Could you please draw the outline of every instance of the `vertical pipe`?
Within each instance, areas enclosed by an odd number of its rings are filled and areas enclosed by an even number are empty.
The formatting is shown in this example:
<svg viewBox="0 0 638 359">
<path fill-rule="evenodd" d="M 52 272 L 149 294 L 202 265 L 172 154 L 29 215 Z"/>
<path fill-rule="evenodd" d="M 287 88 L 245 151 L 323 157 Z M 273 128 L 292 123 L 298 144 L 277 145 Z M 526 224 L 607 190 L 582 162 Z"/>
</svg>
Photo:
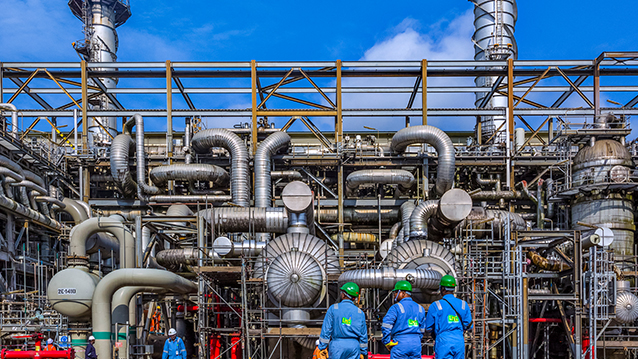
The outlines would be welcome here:
<svg viewBox="0 0 638 359">
<path fill-rule="evenodd" d="M 255 60 L 251 60 L 251 98 L 252 100 L 251 131 L 252 153 L 255 154 L 257 149 L 257 94 L 256 81 L 257 77 L 256 62 Z"/>
<path fill-rule="evenodd" d="M 528 277 L 524 275 L 522 279 L 522 304 L 523 302 L 522 313 L 523 318 L 522 323 L 523 327 L 522 334 L 522 339 L 523 343 L 522 350 L 522 358 L 524 359 L 528 357 L 529 353 L 529 315 L 528 292 Z"/>
<path fill-rule="evenodd" d="M 168 162 L 169 166 L 172 162 L 173 154 L 173 133 L 172 104 L 172 70 L 171 61 L 167 59 L 166 64 L 166 86 L 167 108 L 167 132 L 166 136 L 167 154 Z M 169 193 L 173 193 L 174 181 L 168 181 L 168 187 Z"/>
<path fill-rule="evenodd" d="M 135 216 L 135 230 L 136 236 L 135 240 L 136 256 L 137 258 L 135 263 L 136 263 L 137 268 L 143 268 L 143 252 L 145 248 L 142 243 L 143 236 L 142 231 L 142 225 L 141 216 Z"/>
<path fill-rule="evenodd" d="M 82 102 L 82 150 L 85 150 L 88 146 L 88 118 L 87 114 L 88 110 L 88 91 L 87 64 L 85 60 L 81 60 L 81 80 Z"/>
<path fill-rule="evenodd" d="M 77 109 L 74 109 L 73 111 L 74 127 L 74 143 L 76 156 L 78 153 L 78 146 L 79 148 L 78 139 L 78 134 L 77 130 L 78 126 L 78 113 Z"/>
<path fill-rule="evenodd" d="M 336 60 L 336 94 L 337 116 L 335 126 L 335 140 L 337 153 L 340 155 L 340 150 L 342 142 L 343 133 L 342 124 L 342 64 L 341 60 Z M 344 209 L 343 205 L 344 197 L 344 181 L 343 166 L 341 161 L 338 166 L 338 177 L 337 181 L 338 185 L 338 213 L 339 233 L 343 233 L 344 225 Z M 343 246 L 344 244 L 342 235 L 339 238 L 339 264 L 342 269 L 344 266 L 344 259 L 343 261 L 344 250 Z"/>
<path fill-rule="evenodd" d="M 428 124 L 427 113 L 427 60 L 423 59 L 422 62 L 422 71 L 421 75 L 422 79 L 422 125 L 426 125 Z"/>
</svg>

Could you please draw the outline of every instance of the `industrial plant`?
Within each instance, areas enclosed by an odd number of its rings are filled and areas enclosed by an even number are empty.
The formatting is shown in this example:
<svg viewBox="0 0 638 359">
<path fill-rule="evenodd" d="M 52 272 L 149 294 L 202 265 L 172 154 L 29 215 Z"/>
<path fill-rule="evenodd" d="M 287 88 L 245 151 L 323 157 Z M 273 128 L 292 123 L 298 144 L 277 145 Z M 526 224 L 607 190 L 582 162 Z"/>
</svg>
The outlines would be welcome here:
<svg viewBox="0 0 638 359">
<path fill-rule="evenodd" d="M 413 288 L 412 299 L 426 309 L 440 299 L 439 284 L 447 274 L 458 280 L 455 296 L 469 303 L 473 326 L 465 332 L 465 358 L 638 358 L 638 266 L 635 237 L 638 142 L 631 140 L 630 117 L 638 114 L 638 52 L 604 52 L 592 60 L 519 60 L 515 32 L 517 0 L 476 0 L 467 4 L 474 7 L 474 60 L 264 62 L 253 60 L 231 62 L 142 62 L 118 59 L 118 29 L 132 16 L 129 0 L 68 0 L 70 11 L 79 19 L 74 49 L 82 60 L 75 62 L 11 62 L 11 53 L 2 53 L 0 76 L 0 358 L 85 358 L 89 336 L 99 359 L 160 359 L 171 327 L 183 339 L 188 359 L 295 359 L 312 358 L 328 308 L 339 301 L 342 284 L 353 281 L 362 289 L 357 304 L 366 317 L 369 359 L 391 358 L 382 340 L 382 319 L 392 304 L 395 283 L 406 280 Z M 427 120 L 458 121 L 457 129 L 445 132 Z M 422 355 L 434 355 L 434 338 L 423 336 Z M 241 98 L 247 106 L 230 106 L 227 98 Z M 383 121 L 396 124 L 397 131 L 380 130 Z M 42 351 L 49 337 L 56 350 Z M 389 107 L 387 98 L 401 99 Z"/>
</svg>

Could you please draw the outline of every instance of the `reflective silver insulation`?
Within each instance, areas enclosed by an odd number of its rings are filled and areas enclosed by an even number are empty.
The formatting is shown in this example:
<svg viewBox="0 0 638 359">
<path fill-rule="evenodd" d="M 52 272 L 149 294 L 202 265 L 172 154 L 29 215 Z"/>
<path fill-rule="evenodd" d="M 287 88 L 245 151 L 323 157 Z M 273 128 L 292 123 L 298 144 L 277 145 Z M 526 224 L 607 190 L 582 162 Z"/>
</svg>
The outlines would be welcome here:
<svg viewBox="0 0 638 359">
<path fill-rule="evenodd" d="M 25 180 L 25 175 L 23 170 L 18 164 L 6 157 L 0 155 L 0 175 L 6 176 L 11 178 L 19 182 Z"/>
<path fill-rule="evenodd" d="M 299 181 L 303 180 L 303 176 L 298 171 L 294 170 L 282 170 L 280 171 L 271 171 L 271 178 L 275 180 L 282 179 L 288 181 Z"/>
<path fill-rule="evenodd" d="M 248 207 L 250 199 L 250 174 L 248 162 L 249 158 L 248 151 L 244 143 L 239 136 L 225 129 L 208 129 L 197 132 L 193 137 L 191 141 L 194 151 L 198 153 L 208 153 L 212 147 L 222 147 L 230 152 L 231 160 L 231 193 L 235 204 L 244 207 Z"/>
<path fill-rule="evenodd" d="M 220 207 L 216 208 L 200 210 L 197 215 L 202 217 L 211 225 L 224 232 L 246 232 L 253 229 L 256 232 L 281 233 L 285 233 L 288 226 L 288 212 L 283 208 L 227 207 Z"/>
<path fill-rule="evenodd" d="M 271 240 L 256 259 L 254 270 L 254 277 L 267 279 L 268 295 L 272 302 L 291 307 L 301 307 L 311 305 L 315 306 L 319 304 L 325 295 L 326 289 L 322 282 L 328 274 L 340 274 L 338 259 L 336 253 L 322 240 L 309 234 L 288 233 Z"/>
<path fill-rule="evenodd" d="M 614 235 L 614 241 L 610 246 L 617 255 L 630 256 L 634 255 L 634 235 L 635 229 L 632 196 L 622 194 L 620 190 L 614 191 L 610 189 L 609 193 L 604 192 L 596 194 L 592 192 L 588 195 L 578 194 L 573 198 L 571 208 L 572 228 L 578 230 L 584 230 L 588 227 L 576 224 L 580 222 L 591 225 L 611 228 Z M 592 146 L 585 146 L 574 156 L 572 170 L 572 187 L 609 183 L 624 182 L 629 177 L 629 173 L 634 166 L 631 154 L 624 145 L 617 141 L 604 139 L 595 141 Z"/>
<path fill-rule="evenodd" d="M 397 244 L 400 244 L 409 240 L 410 236 L 410 230 L 411 226 L 410 222 L 412 213 L 415 209 L 415 205 L 410 199 L 402 204 L 399 211 L 400 211 L 402 227 L 403 236 L 397 237 Z"/>
<path fill-rule="evenodd" d="M 159 188 L 146 184 L 146 167 L 145 163 L 146 157 L 144 146 L 144 122 L 143 117 L 139 114 L 135 114 L 126 122 L 135 121 L 136 135 L 136 139 L 137 175 L 137 188 L 138 198 L 141 200 L 147 200 L 147 194 L 157 194 L 160 192 Z"/>
<path fill-rule="evenodd" d="M 525 197 L 523 192 L 513 191 L 498 191 L 492 190 L 494 191 L 481 191 L 471 194 L 471 198 L 478 201 L 489 200 L 498 200 L 502 199 L 505 200 L 520 199 Z"/>
<path fill-rule="evenodd" d="M 414 240 L 402 244 L 392 249 L 390 253 L 386 258 L 386 263 L 391 267 L 398 269 L 402 269 L 406 268 L 411 269 L 415 268 L 422 269 L 429 269 L 437 271 L 443 274 L 447 274 L 456 275 L 455 257 L 447 248 L 435 242 L 424 240 Z"/>
<path fill-rule="evenodd" d="M 366 184 L 398 184 L 401 191 L 404 192 L 412 188 L 415 183 L 415 179 L 412 173 L 406 170 L 390 169 L 367 169 L 365 170 L 361 170 L 355 171 L 349 174 L 346 179 L 346 186 L 351 190 L 355 190 L 360 186 Z"/>
<path fill-rule="evenodd" d="M 263 141 L 262 141 L 257 149 L 254 159 L 254 171 L 255 181 L 254 185 L 255 207 L 272 207 L 272 187 L 271 174 L 272 164 L 271 157 L 281 150 L 289 145 L 291 138 L 286 132 L 275 132 L 270 135 Z"/>
<path fill-rule="evenodd" d="M 48 217 L 41 213 L 15 201 L 5 196 L 0 196 L 0 207 L 13 212 L 30 219 L 46 227 L 53 228 L 59 230 L 63 228 L 62 224 L 52 218 Z"/>
<path fill-rule="evenodd" d="M 367 224 L 377 224 L 379 220 L 378 209 L 372 209 L 360 208 L 362 209 L 348 207 L 350 208 L 344 208 L 344 222 L 348 223 Z M 327 209 L 323 208 L 315 212 L 315 220 L 321 223 L 338 223 L 338 209 Z M 381 210 L 381 220 L 383 224 L 391 224 L 395 222 L 399 219 L 399 209 L 393 208 L 385 208 Z"/>
<path fill-rule="evenodd" d="M 125 198 L 133 197 L 137 189 L 137 185 L 130 172 L 129 165 L 129 161 L 131 153 L 134 149 L 134 142 L 130 136 L 126 134 L 120 134 L 115 137 L 111 143 L 110 160 L 111 175 L 116 185 Z"/>
<path fill-rule="evenodd" d="M 149 201 L 153 202 L 162 203 L 177 203 L 175 202 L 185 203 L 183 202 L 190 203 L 201 202 L 213 204 L 220 204 L 232 201 L 232 195 L 209 195 L 205 194 L 203 195 L 155 195 L 149 197 Z"/>
<path fill-rule="evenodd" d="M 168 249 L 157 252 L 155 257 L 158 264 L 168 269 L 173 271 L 178 270 L 184 265 L 197 265 L 198 261 L 199 254 L 199 250 L 196 248 L 183 248 L 179 249 Z"/>
<path fill-rule="evenodd" d="M 480 230 L 486 229 L 492 227 L 495 238 L 503 239 L 505 234 L 508 230 L 515 231 L 519 231 L 527 229 L 527 224 L 524 218 L 519 214 L 501 210 L 487 210 L 482 207 L 473 207 L 469 215 L 457 225 L 457 229 L 466 229 L 470 227 Z M 486 233 L 482 231 L 477 231 L 476 235 L 480 236 Z M 507 228 L 508 222 L 511 228 Z"/>
<path fill-rule="evenodd" d="M 409 221 L 410 225 L 410 233 L 409 235 L 410 239 L 427 239 L 428 232 L 427 228 L 429 218 L 435 214 L 439 206 L 439 200 L 429 200 L 420 203 L 413 211 Z"/>
<path fill-rule="evenodd" d="M 384 267 L 379 269 L 370 269 L 350 270 L 341 274 L 339 278 L 339 285 L 349 282 L 353 282 L 364 288 L 377 288 L 387 290 L 392 290 L 397 281 L 406 280 L 412 284 L 413 288 L 428 289 L 438 289 L 442 275 L 441 273 L 434 270 L 420 269 L 397 269 L 390 267 Z"/>
<path fill-rule="evenodd" d="M 217 187 L 227 185 L 229 181 L 229 176 L 226 170 L 218 166 L 207 164 L 174 164 L 172 165 L 161 166 L 153 168 L 150 172 L 150 178 L 153 183 L 159 186 L 165 185 L 169 181 L 173 180 L 194 181 L 206 181 L 213 182 L 213 185 Z"/>
<path fill-rule="evenodd" d="M 453 187 L 455 170 L 455 151 L 452 141 L 446 133 L 436 127 L 425 125 L 404 128 L 399 131 L 392 137 L 391 148 L 392 152 L 403 152 L 409 145 L 426 143 L 432 146 L 436 149 L 438 156 L 438 163 L 436 185 L 436 191 L 440 196 Z"/>
</svg>

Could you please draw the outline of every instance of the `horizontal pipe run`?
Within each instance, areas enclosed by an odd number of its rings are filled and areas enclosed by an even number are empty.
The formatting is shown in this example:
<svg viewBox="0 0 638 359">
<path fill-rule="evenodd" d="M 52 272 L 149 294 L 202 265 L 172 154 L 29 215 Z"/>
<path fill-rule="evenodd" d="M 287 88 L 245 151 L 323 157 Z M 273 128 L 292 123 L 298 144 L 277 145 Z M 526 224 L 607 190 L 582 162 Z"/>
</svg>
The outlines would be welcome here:
<svg viewBox="0 0 638 359">
<path fill-rule="evenodd" d="M 202 217 L 211 225 L 225 232 L 246 232 L 253 229 L 255 232 L 274 233 L 285 233 L 288 226 L 288 212 L 283 208 L 228 207 L 221 207 L 217 208 L 207 209 L 198 212 L 197 215 Z"/>
<path fill-rule="evenodd" d="M 415 183 L 414 175 L 408 171 L 395 169 L 367 169 L 363 170 L 355 171 L 349 174 L 346 179 L 346 186 L 351 190 L 357 189 L 360 186 L 366 184 L 397 184 L 402 191 L 406 191 L 413 187 Z"/>
<path fill-rule="evenodd" d="M 229 175 L 227 171 L 218 166 L 207 164 L 174 164 L 153 168 L 150 172 L 150 178 L 153 183 L 157 185 L 163 185 L 172 180 L 195 181 L 208 181 L 213 182 L 214 186 L 218 187 L 227 185 L 229 182 Z"/>
<path fill-rule="evenodd" d="M 413 288 L 428 289 L 438 289 L 442 274 L 434 270 L 418 269 L 397 269 L 389 267 L 384 267 L 380 269 L 364 269 L 347 271 L 341 274 L 338 281 L 340 285 L 346 282 L 353 282 L 364 288 L 377 288 L 387 290 L 392 290 L 397 282 L 401 280 L 407 280 L 412 283 Z"/>
<path fill-rule="evenodd" d="M 149 197 L 149 202 L 162 203 L 193 203 L 200 202 L 216 204 L 221 204 L 232 201 L 232 195 L 155 195 Z"/>
</svg>

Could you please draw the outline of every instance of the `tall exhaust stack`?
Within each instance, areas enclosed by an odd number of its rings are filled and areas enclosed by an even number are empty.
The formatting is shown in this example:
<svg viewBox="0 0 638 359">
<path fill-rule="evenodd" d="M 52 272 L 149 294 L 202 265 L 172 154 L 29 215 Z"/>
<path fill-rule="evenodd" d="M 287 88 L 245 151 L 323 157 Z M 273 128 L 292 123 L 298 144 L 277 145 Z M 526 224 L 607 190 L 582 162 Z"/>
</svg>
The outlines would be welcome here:
<svg viewBox="0 0 638 359">
<path fill-rule="evenodd" d="M 73 14 L 83 22 L 85 39 L 74 43 L 75 50 L 88 62 L 117 62 L 118 38 L 116 28 L 125 23 L 131 16 L 129 0 L 69 0 L 68 4 Z M 94 119 L 89 119 L 89 134 L 88 143 L 91 148 L 109 146 L 112 138 L 107 134 L 107 130 L 113 136 L 117 135 L 117 117 L 101 117 Z M 103 95 L 89 102 L 91 108 L 106 110 L 115 108 L 107 96 Z M 91 84 L 100 87 L 104 86 L 107 90 L 117 87 L 117 80 L 113 78 L 99 78 L 100 84 L 95 80 L 89 80 Z"/>
<path fill-rule="evenodd" d="M 474 0 L 474 23 L 475 31 L 473 37 L 475 48 L 475 60 L 481 61 L 504 60 L 510 58 L 517 59 L 517 47 L 514 35 L 515 24 L 517 19 L 517 9 L 516 0 Z M 496 131 L 505 123 L 506 119 L 504 116 L 482 116 L 479 120 L 481 129 L 480 134 L 483 143 L 493 136 Z M 507 108 L 507 96 L 493 95 L 489 102 L 482 107 L 486 108 Z M 476 77 L 475 82 L 476 86 L 490 88 L 497 81 L 497 77 Z M 487 96 L 487 92 L 476 92 L 475 106 L 480 107 Z M 500 143 L 505 141 L 505 134 L 494 137 L 494 143 Z M 506 84 L 505 79 L 501 84 Z"/>
</svg>

